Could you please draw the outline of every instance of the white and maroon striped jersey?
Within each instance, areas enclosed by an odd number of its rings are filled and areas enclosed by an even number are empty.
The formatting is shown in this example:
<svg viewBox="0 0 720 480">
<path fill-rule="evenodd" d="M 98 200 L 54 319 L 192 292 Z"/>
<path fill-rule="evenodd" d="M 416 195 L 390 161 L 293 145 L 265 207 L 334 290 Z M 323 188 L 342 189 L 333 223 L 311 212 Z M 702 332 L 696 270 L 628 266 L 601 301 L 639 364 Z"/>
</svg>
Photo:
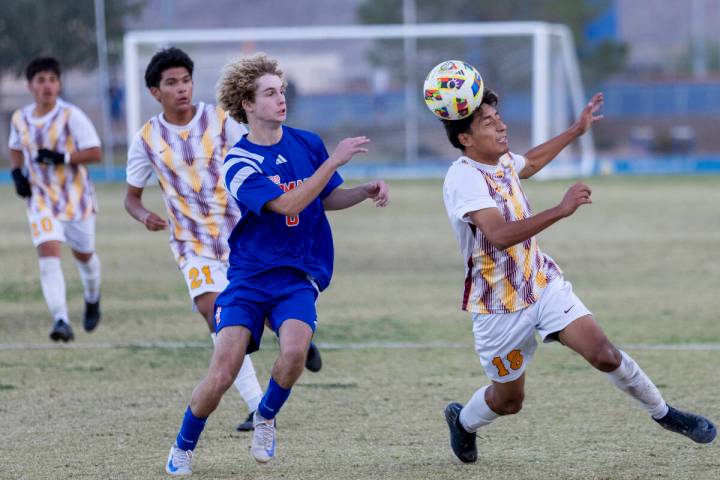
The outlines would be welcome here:
<svg viewBox="0 0 720 480">
<path fill-rule="evenodd" d="M 141 128 L 129 150 L 127 168 L 127 182 L 132 186 L 143 188 L 154 171 L 159 181 L 168 213 L 170 228 L 170 247 L 181 269 L 190 256 L 199 256 L 227 262 L 229 253 L 227 239 L 239 218 L 239 209 L 226 193 L 221 174 L 222 164 L 226 153 L 246 131 L 244 127 L 231 119 L 221 108 L 200 102 L 194 117 L 187 125 L 179 126 L 168 123 L 162 114 L 153 117 Z"/>
<path fill-rule="evenodd" d="M 518 173 L 524 166 L 525 160 L 522 156 L 510 154 L 502 157 L 496 166 L 483 164 L 463 156 L 453 163 L 446 174 L 443 191 L 446 210 L 460 246 L 461 253 L 465 262 L 465 280 L 461 309 L 475 313 L 508 313 L 520 310 L 536 302 L 549 281 L 562 274 L 560 269 L 549 256 L 540 251 L 535 237 L 503 250 L 496 249 L 471 222 L 468 213 L 488 208 L 497 208 L 507 222 L 525 219 L 532 215 L 531 208 L 521 187 Z"/>
<path fill-rule="evenodd" d="M 71 164 L 50 166 L 34 162 L 39 150 L 44 148 L 62 153 L 72 153 L 76 151 L 100 146 L 100 140 L 92 124 L 85 114 L 75 106 L 58 98 L 55 108 L 41 117 L 34 117 L 35 104 L 28 105 L 14 112 L 12 117 L 9 144 L 10 149 L 22 151 L 33 194 L 27 200 L 28 209 L 34 214 L 43 215 L 51 215 L 62 221 L 80 221 L 96 211 L 97 207 L 94 189 L 85 166 Z"/>
</svg>

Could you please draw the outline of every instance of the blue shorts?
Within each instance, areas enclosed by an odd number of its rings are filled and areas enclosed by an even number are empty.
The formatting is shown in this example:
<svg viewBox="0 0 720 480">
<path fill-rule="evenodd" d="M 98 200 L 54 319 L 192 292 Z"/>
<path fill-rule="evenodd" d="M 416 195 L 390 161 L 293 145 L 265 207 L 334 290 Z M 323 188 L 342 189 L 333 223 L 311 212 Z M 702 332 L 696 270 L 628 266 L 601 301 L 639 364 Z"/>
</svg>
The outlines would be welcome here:
<svg viewBox="0 0 720 480">
<path fill-rule="evenodd" d="M 242 326 L 251 331 L 251 339 L 246 353 L 249 354 L 259 349 L 266 319 L 268 319 L 271 329 L 277 334 L 282 323 L 289 319 L 299 320 L 309 325 L 314 333 L 316 329 L 317 317 L 315 305 L 318 293 L 313 281 L 302 271 L 290 268 L 276 268 L 255 276 L 240 283 L 232 283 L 217 297 L 215 305 L 215 333 L 228 326 Z"/>
</svg>

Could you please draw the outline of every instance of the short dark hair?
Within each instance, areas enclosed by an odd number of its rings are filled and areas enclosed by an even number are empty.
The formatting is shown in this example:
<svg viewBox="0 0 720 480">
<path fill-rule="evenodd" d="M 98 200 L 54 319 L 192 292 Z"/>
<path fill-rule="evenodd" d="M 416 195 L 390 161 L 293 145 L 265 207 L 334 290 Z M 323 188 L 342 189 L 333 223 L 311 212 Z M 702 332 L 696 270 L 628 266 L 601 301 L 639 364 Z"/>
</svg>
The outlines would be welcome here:
<svg viewBox="0 0 720 480">
<path fill-rule="evenodd" d="M 31 82 L 35 75 L 41 72 L 48 71 L 53 72 L 59 79 L 61 75 L 60 64 L 54 57 L 38 57 L 31 61 L 26 68 L 25 73 L 28 82 Z"/>
<path fill-rule="evenodd" d="M 496 108 L 499 98 L 497 94 L 491 90 L 486 88 L 483 93 L 481 104 L 469 116 L 459 120 L 442 120 L 447 135 L 450 142 L 454 147 L 464 151 L 465 149 L 464 145 L 459 141 L 458 136 L 460 134 L 469 132 L 471 124 L 475 116 L 480 113 L 483 103 Z"/>
<path fill-rule="evenodd" d="M 162 76 L 162 72 L 168 69 L 176 67 L 186 67 L 191 77 L 193 73 L 194 63 L 184 51 L 175 47 L 169 47 L 154 54 L 147 67 L 145 73 L 145 81 L 147 88 L 155 87 L 159 87 L 160 81 Z"/>
</svg>

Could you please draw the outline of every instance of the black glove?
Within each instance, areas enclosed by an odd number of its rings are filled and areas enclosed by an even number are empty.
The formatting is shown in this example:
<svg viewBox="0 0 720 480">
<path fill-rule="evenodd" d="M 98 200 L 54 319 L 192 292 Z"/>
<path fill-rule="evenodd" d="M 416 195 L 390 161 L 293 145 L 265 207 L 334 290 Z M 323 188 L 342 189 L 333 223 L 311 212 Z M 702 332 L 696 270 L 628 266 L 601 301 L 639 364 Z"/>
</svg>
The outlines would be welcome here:
<svg viewBox="0 0 720 480">
<path fill-rule="evenodd" d="M 60 165 L 65 163 L 65 154 L 46 149 L 38 149 L 38 155 L 35 160 L 38 164 L 39 163 L 51 166 L 54 165 Z"/>
<path fill-rule="evenodd" d="M 19 196 L 27 198 L 31 196 L 31 187 L 27 177 L 23 174 L 20 168 L 14 168 L 11 173 L 15 186 L 16 192 Z"/>
</svg>

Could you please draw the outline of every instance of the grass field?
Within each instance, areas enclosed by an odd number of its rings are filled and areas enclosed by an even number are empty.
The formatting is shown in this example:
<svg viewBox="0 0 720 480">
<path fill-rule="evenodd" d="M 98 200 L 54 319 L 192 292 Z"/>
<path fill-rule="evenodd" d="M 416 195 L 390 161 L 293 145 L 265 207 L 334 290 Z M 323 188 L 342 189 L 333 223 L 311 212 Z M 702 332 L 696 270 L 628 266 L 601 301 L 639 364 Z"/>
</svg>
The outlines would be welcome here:
<svg viewBox="0 0 720 480">
<path fill-rule="evenodd" d="M 231 390 L 209 422 L 196 453 L 195 478 L 425 479 L 533 478 L 616 479 L 715 479 L 720 477 L 718 442 L 704 447 L 659 429 L 641 410 L 580 359 L 559 346 L 542 346 L 528 369 L 527 397 L 522 414 L 500 420 L 480 432 L 478 464 L 461 465 L 450 452 L 442 410 L 448 401 L 466 402 L 475 389 L 487 383 L 474 353 L 469 315 L 459 310 L 464 265 L 443 210 L 440 181 L 391 183 L 393 204 L 383 211 L 367 205 L 331 214 L 336 244 L 336 271 L 332 287 L 320 297 L 317 342 L 325 346 L 323 371 L 304 374 L 279 418 L 278 459 L 261 467 L 249 457 L 250 435 L 235 432 L 233 426 L 247 414 L 237 394 Z M 55 348 L 46 336 L 51 323 L 39 289 L 38 268 L 22 206 L 7 186 L 1 187 L 0 258 L 4 267 L 0 282 L 0 425 L 4 439 L 0 478 L 159 478 L 164 476 L 163 464 L 191 391 L 207 368 L 211 345 L 201 318 L 191 311 L 187 291 L 168 249 L 166 233 L 149 233 L 123 212 L 121 185 L 100 185 L 97 247 L 103 266 L 103 322 L 91 336 L 81 328 L 82 294 L 77 272 L 68 250 L 63 259 L 76 341 L 67 348 Z M 592 178 L 594 203 L 540 235 L 541 248 L 558 262 L 580 296 L 615 342 L 624 346 L 656 382 L 670 402 L 720 421 L 720 324 L 718 320 L 720 267 L 716 250 L 720 244 L 720 177 L 700 178 Z M 527 193 L 537 212 L 558 202 L 570 182 L 527 183 Z M 253 358 L 264 387 L 276 349 L 271 339 Z M 162 212 L 158 190 L 148 189 L 147 201 Z"/>
</svg>

